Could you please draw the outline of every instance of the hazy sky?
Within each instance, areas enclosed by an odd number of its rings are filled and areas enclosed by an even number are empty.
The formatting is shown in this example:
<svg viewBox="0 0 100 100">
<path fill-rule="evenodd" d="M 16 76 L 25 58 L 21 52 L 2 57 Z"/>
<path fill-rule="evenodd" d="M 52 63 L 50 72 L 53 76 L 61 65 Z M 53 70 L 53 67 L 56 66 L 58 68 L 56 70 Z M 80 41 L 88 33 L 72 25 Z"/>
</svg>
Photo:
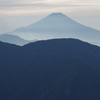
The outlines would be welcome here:
<svg viewBox="0 0 100 100">
<path fill-rule="evenodd" d="M 22 26 L 25 26 L 37 21 L 42 18 L 50 14 L 50 13 L 57 12 L 61 12 L 68 16 L 69 17 L 83 24 L 94 28 L 100 30 L 100 0 L 0 0 L 0 34 L 3 33 L 14 30 L 15 29 Z"/>
</svg>

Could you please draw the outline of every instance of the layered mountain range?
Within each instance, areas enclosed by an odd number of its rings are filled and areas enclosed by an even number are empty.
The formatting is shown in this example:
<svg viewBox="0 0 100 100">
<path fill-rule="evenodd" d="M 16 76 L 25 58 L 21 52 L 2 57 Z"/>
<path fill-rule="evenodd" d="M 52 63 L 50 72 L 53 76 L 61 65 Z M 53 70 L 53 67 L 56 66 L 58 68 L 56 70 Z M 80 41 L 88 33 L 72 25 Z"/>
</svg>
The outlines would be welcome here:
<svg viewBox="0 0 100 100">
<path fill-rule="evenodd" d="M 100 100 L 100 94 L 99 96 L 100 90 L 100 47 L 75 39 L 55 39 L 49 40 L 39 41 L 22 46 L 18 46 L 11 44 L 0 42 L 0 100 Z"/>
<path fill-rule="evenodd" d="M 100 39 L 99 41 L 100 35 L 100 31 L 89 27 L 83 25 L 73 20 L 65 15 L 61 13 L 53 13 L 51 14 L 39 21 L 28 26 L 19 28 L 11 32 L 10 32 L 6 34 L 11 34 L 19 36 L 26 39 L 26 40 L 31 39 L 46 39 L 61 38 L 73 38 L 80 39 L 85 41 L 94 43 L 97 42 L 95 43 L 100 43 Z"/>
<path fill-rule="evenodd" d="M 7 34 L 4 34 L 0 35 L 0 41 L 7 43 L 13 44 L 17 45 L 22 46 L 31 42 L 32 42 L 39 41 L 35 39 L 33 40 L 26 40 L 22 38 L 19 37 L 19 36 Z"/>
</svg>

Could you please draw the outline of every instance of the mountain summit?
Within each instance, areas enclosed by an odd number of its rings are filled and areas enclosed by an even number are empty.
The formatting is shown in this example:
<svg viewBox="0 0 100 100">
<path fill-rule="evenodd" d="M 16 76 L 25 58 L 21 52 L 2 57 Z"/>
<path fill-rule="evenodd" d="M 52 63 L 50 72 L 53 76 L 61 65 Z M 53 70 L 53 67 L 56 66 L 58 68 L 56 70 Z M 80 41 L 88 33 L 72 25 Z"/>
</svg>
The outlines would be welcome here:
<svg viewBox="0 0 100 100">
<path fill-rule="evenodd" d="M 47 19 L 54 21 L 52 20 L 57 20 L 58 22 L 62 20 L 62 21 L 66 22 L 64 21 L 72 21 L 72 19 L 65 15 L 61 13 L 53 13 L 51 14 L 44 18 L 44 19 L 48 20 Z M 73 21 L 74 21 L 74 20 L 73 19 Z"/>
<path fill-rule="evenodd" d="M 24 38 L 30 39 L 31 36 L 31 39 L 45 39 L 60 38 L 75 38 L 83 40 L 89 42 L 100 42 L 99 40 L 100 36 L 100 31 L 94 29 L 83 25 L 78 23 L 78 22 L 75 21 L 65 15 L 61 13 L 53 13 L 51 14 L 39 21 L 28 26 L 19 28 L 9 34 L 14 34 L 20 36 Z"/>
</svg>

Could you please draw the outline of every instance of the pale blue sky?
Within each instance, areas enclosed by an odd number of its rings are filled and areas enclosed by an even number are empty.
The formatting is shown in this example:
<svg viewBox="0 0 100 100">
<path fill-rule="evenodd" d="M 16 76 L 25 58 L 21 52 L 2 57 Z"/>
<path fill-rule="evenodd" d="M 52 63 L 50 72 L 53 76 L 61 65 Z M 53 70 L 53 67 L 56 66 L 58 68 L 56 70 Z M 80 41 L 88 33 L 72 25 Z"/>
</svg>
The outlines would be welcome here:
<svg viewBox="0 0 100 100">
<path fill-rule="evenodd" d="M 25 26 L 37 21 L 53 12 L 61 12 L 68 16 L 69 17 L 87 26 L 93 27 L 94 28 L 100 30 L 100 0 L 0 0 L 0 34 L 3 33 L 14 30 L 15 29 L 22 26 Z"/>
</svg>

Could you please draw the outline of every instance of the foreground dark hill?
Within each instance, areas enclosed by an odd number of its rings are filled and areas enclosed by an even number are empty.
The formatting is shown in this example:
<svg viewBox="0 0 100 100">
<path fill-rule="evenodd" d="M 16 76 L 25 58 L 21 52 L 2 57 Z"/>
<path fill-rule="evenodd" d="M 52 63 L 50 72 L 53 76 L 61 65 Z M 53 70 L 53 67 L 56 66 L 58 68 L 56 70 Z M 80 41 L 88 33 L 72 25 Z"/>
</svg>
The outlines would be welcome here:
<svg viewBox="0 0 100 100">
<path fill-rule="evenodd" d="M 45 39 L 60 38 L 75 38 L 83 40 L 90 42 L 100 42 L 99 37 L 100 39 L 100 31 L 94 29 L 83 25 L 78 23 L 78 22 L 75 21 L 65 15 L 61 13 L 53 13 L 51 14 L 39 21 L 28 26 L 19 28 L 12 32 L 10 32 L 10 34 L 14 34 L 22 37 L 28 39 L 28 38 L 35 39 L 33 38 L 38 39 Z"/>
<path fill-rule="evenodd" d="M 44 55 L 42 54 L 46 55 L 46 53 L 48 53 L 52 55 L 53 54 L 66 54 L 76 59 L 80 60 L 85 63 L 89 65 L 90 66 L 94 67 L 95 69 L 99 69 L 100 71 L 100 47 L 93 45 L 90 44 L 76 39 L 70 39 L 72 38 L 68 39 L 60 39 L 46 40 L 28 44 L 28 45 L 23 46 L 23 50 L 25 50 L 22 52 L 26 52 L 26 55 L 30 56 L 26 58 L 29 59 L 31 56 L 31 51 L 33 56 L 34 55 L 39 54 L 37 53 Z"/>
<path fill-rule="evenodd" d="M 0 96 L 0 100 L 67 100 L 100 100 L 100 94 L 99 96 L 100 90 L 100 73 L 99 75 L 100 69 L 100 62 L 99 64 L 100 58 L 100 47 L 95 46 L 79 40 L 73 39 L 54 39 L 52 40 L 39 41 L 37 42 L 28 44 L 22 47 L 14 45 L 12 45 L 0 42 L 0 47 L 2 47 L 2 51 L 1 49 L 0 52 L 1 65 L 5 67 L 1 72 L 0 75 L 1 81 L 0 86 L 2 87 L 0 91 L 1 95 Z M 2 61 L 2 57 L 7 60 L 3 60 L 3 63 Z M 9 64 L 5 62 L 8 60 Z M 11 59 L 6 59 L 7 57 Z"/>
<path fill-rule="evenodd" d="M 96 71 L 90 67 L 80 62 L 75 59 L 68 57 L 70 56 L 64 55 L 58 55 L 60 56 L 54 55 L 48 55 L 45 57 L 42 56 L 42 57 L 38 55 L 38 57 L 41 59 L 36 59 L 34 63 L 34 59 L 30 64 L 27 65 L 28 69 L 13 86 L 9 88 L 3 96 L 2 99 L 5 100 L 67 100 L 99 100 L 100 98 L 100 94 L 99 96 L 100 90 L 100 84 L 99 86 L 100 80 L 100 74 Z"/>
<path fill-rule="evenodd" d="M 8 88 L 11 86 L 13 85 L 11 84 L 14 84 L 15 77 L 11 75 L 14 75 L 15 72 L 14 67 L 12 64 L 12 63 L 16 62 L 17 58 L 17 53 L 19 52 L 19 48 L 21 47 L 14 45 L 13 45 L 6 43 L 0 42 L 0 98 L 2 95 L 7 89 Z"/>
</svg>

